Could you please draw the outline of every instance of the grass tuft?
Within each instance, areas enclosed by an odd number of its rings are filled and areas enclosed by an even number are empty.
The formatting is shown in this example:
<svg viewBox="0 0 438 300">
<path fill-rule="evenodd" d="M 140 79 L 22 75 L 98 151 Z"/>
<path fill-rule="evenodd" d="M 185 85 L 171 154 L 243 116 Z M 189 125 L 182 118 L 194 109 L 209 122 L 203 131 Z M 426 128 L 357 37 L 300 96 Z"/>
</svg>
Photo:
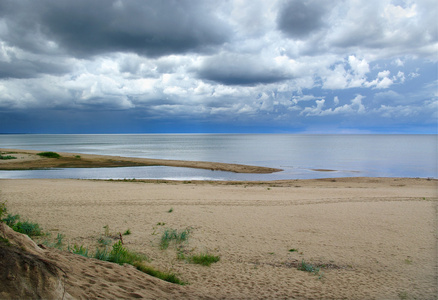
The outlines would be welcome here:
<svg viewBox="0 0 438 300">
<path fill-rule="evenodd" d="M 189 261 L 195 264 L 199 264 L 205 266 L 209 266 L 213 263 L 219 262 L 220 258 L 221 257 L 208 254 L 204 253 L 206 254 L 200 254 L 191 256 L 189 259 Z"/>
<path fill-rule="evenodd" d="M 125 235 L 130 235 L 131 233 L 130 229 L 128 229 L 122 234 Z"/>
<path fill-rule="evenodd" d="M 169 272 L 165 272 L 157 270 L 151 267 L 147 266 L 142 263 L 138 262 L 137 262 L 133 264 L 138 270 L 142 272 L 166 281 L 169 282 L 181 285 L 185 285 L 186 283 L 177 278 L 176 274 Z"/>
<path fill-rule="evenodd" d="M 25 221 L 23 222 L 19 222 L 13 225 L 12 228 L 14 231 L 25 234 L 29 236 L 39 236 L 43 235 L 43 233 L 40 228 L 39 225 L 40 224 L 29 222 L 30 221 Z"/>
<path fill-rule="evenodd" d="M 87 248 L 82 245 L 78 246 L 79 245 L 75 244 L 74 245 L 72 248 L 68 247 L 69 251 L 75 254 L 77 254 L 85 257 L 89 257 L 88 254 L 88 248 Z"/>
<path fill-rule="evenodd" d="M 178 231 L 175 229 L 165 229 L 161 237 L 160 246 L 161 249 L 167 249 L 172 241 L 175 241 L 176 244 L 180 243 L 184 241 L 188 240 L 190 231 L 189 229 L 181 230 L 183 231 Z"/>
</svg>

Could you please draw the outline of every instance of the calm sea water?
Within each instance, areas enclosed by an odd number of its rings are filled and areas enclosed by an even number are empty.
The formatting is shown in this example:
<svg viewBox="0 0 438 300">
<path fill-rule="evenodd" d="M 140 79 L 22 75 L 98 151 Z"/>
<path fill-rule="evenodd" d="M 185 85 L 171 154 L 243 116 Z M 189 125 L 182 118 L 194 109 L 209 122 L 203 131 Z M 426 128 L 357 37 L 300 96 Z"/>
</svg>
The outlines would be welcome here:
<svg viewBox="0 0 438 300">
<path fill-rule="evenodd" d="M 194 180 L 268 180 L 363 176 L 380 177 L 438 177 L 437 154 L 437 135 L 303 135 L 281 134 L 151 134 L 125 135 L 0 135 L 0 147 L 38 150 L 152 158 L 222 162 L 266 166 L 284 169 L 284 171 L 271 174 L 238 174 L 227 172 L 167 167 L 139 167 L 117 168 L 76 169 L 39 170 L 29 171 L 0 171 L 0 178 L 136 178 Z M 318 169 L 326 169 L 335 171 L 315 171 Z"/>
</svg>

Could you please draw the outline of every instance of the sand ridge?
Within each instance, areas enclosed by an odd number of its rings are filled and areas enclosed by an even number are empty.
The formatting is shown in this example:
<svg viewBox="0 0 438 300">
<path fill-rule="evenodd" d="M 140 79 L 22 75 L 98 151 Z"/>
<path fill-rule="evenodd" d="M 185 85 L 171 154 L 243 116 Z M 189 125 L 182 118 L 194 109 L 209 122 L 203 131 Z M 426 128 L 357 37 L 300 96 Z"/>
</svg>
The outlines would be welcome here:
<svg viewBox="0 0 438 300">
<path fill-rule="evenodd" d="M 113 266 L 115 272 L 105 264 L 108 274 L 95 263 L 87 266 L 82 258 L 69 262 L 70 256 L 56 250 L 51 257 L 69 271 L 72 279 L 66 291 L 78 297 L 132 298 L 136 295 L 146 298 L 231 299 L 437 299 L 437 180 L 397 178 L 338 178 L 333 179 L 262 182 L 213 182 L 114 181 L 49 179 L 0 180 L 1 201 L 7 201 L 9 210 L 39 223 L 53 235 L 63 233 L 71 244 L 82 244 L 94 248 L 106 225 L 114 232 L 122 232 L 129 228 L 132 234 L 124 237 L 125 247 L 148 256 L 155 268 L 176 272 L 181 279 L 190 283 L 186 286 L 161 285 L 157 279 L 151 279 L 163 293 L 147 294 L 147 286 L 139 283 L 146 280 L 128 267 Z M 190 239 L 179 249 L 173 246 L 163 251 L 159 246 L 160 236 L 165 228 L 183 229 L 190 228 Z M 219 262 L 207 267 L 192 264 L 177 258 L 179 250 L 187 255 L 205 252 L 220 256 Z M 321 269 L 317 274 L 301 271 L 296 268 L 303 261 Z"/>
</svg>

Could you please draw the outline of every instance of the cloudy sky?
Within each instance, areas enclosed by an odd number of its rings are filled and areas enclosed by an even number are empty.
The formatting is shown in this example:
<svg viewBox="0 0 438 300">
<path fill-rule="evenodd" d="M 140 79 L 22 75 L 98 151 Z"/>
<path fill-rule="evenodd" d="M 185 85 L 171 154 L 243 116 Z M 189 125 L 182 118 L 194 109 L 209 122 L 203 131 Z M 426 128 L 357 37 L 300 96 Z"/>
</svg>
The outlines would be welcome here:
<svg viewBox="0 0 438 300">
<path fill-rule="evenodd" d="M 437 133 L 438 105 L 437 75 L 438 47 L 438 7 L 435 0 L 289 0 L 212 0 L 73 0 L 0 0 L 0 133 L 153 133 L 210 132 L 389 133 Z"/>
</svg>

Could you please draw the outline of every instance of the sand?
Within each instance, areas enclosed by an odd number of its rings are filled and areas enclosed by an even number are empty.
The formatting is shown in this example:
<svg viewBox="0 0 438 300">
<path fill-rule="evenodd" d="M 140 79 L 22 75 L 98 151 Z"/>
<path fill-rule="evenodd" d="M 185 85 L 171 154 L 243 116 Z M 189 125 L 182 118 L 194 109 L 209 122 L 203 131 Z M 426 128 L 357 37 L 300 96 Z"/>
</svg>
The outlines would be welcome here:
<svg viewBox="0 0 438 300">
<path fill-rule="evenodd" d="M 123 236 L 124 245 L 129 249 L 144 254 L 151 259 L 150 265 L 158 269 L 174 272 L 189 285 L 181 286 L 165 282 L 142 273 L 129 266 L 121 266 L 82 257 L 50 248 L 41 250 L 45 259 L 52 261 L 64 270 L 67 275 L 63 283 L 68 296 L 74 298 L 95 298 L 208 299 L 437 299 L 437 207 L 438 199 L 438 180 L 393 178 L 340 178 L 317 180 L 297 180 L 264 183 L 206 182 L 120 181 L 75 180 L 55 179 L 51 180 L 33 179 L 0 180 L 0 199 L 7 202 L 8 210 L 38 223 L 50 234 L 52 243 L 58 233 L 64 234 L 64 247 L 75 244 L 88 246 L 92 253 L 97 246 L 97 240 L 104 235 L 104 226 L 109 226 L 110 235 L 117 236 L 129 229 L 133 234 Z M 165 228 L 190 229 L 189 240 L 178 247 L 172 245 L 166 250 L 160 249 L 159 242 Z M 208 267 L 193 264 L 177 258 L 178 252 L 187 256 L 204 252 L 220 256 L 220 261 Z M 297 270 L 302 261 L 320 268 L 319 272 L 308 272 Z"/>
</svg>

